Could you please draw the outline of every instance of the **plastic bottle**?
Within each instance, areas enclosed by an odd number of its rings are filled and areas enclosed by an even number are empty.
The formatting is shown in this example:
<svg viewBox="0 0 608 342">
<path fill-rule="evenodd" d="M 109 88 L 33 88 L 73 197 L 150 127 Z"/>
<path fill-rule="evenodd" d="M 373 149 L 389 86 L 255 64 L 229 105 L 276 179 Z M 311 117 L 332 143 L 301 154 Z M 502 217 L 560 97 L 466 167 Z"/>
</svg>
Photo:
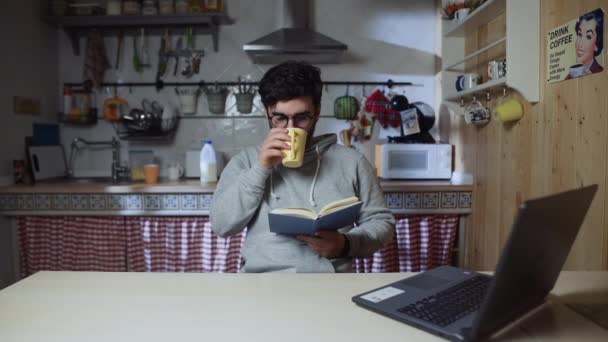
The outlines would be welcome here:
<svg viewBox="0 0 608 342">
<path fill-rule="evenodd" d="M 67 118 L 67 116 L 70 112 L 73 106 L 73 94 L 71 88 L 66 86 L 65 88 L 64 86 L 63 97 L 63 113 Z"/>
<path fill-rule="evenodd" d="M 217 170 L 216 155 L 211 140 L 205 140 L 201 150 L 200 157 L 200 176 L 201 184 L 205 184 L 211 182 L 217 182 Z"/>
</svg>

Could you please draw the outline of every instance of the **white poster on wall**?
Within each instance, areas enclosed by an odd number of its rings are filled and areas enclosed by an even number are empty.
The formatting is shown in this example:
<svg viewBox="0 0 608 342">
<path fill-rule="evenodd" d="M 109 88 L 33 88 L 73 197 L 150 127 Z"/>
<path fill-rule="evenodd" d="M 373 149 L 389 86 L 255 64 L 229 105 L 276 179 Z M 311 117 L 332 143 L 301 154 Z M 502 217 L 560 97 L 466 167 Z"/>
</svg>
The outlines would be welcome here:
<svg viewBox="0 0 608 342">
<path fill-rule="evenodd" d="M 599 9 L 583 14 L 579 18 L 572 20 L 565 24 L 555 28 L 547 33 L 547 58 L 546 62 L 547 70 L 547 82 L 551 83 L 580 77 L 604 71 L 604 51 L 603 47 L 605 26 L 604 21 L 604 14 L 603 9 Z"/>
</svg>

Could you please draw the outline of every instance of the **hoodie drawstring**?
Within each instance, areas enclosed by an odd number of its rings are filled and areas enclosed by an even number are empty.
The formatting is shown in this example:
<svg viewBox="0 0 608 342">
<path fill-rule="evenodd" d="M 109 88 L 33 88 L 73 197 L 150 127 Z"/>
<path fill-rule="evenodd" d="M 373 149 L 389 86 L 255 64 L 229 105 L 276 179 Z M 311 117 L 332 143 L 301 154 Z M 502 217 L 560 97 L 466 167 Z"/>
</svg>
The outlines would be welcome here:
<svg viewBox="0 0 608 342">
<path fill-rule="evenodd" d="M 317 164 L 315 173 L 312 184 L 311 184 L 309 201 L 312 206 L 316 208 L 316 203 L 315 203 L 313 194 L 314 192 L 314 188 L 316 183 L 320 168 L 321 160 L 321 154 L 320 154 L 318 146 L 315 146 L 315 150 L 317 155 Z"/>
<path fill-rule="evenodd" d="M 271 169 L 270 180 L 270 192 L 271 196 L 274 200 L 278 200 L 280 197 L 274 193 L 273 188 L 273 173 L 274 169 L 275 168 Z"/>
</svg>

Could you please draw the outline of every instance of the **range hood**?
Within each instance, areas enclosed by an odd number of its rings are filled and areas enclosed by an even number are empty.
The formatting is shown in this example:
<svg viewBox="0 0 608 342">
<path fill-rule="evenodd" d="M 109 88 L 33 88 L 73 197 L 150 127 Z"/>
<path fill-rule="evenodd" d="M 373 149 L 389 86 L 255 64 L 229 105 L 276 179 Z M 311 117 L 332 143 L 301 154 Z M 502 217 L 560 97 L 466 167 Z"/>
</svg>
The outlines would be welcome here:
<svg viewBox="0 0 608 342">
<path fill-rule="evenodd" d="M 282 28 L 258 39 L 244 45 L 243 49 L 250 57 L 255 64 L 277 64 L 287 60 L 303 60 L 313 64 L 322 64 L 339 63 L 347 48 L 346 45 L 327 36 L 314 31 L 308 28 L 309 23 L 310 5 L 310 0 L 283 0 L 279 4 L 283 13 L 283 18 Z"/>
</svg>

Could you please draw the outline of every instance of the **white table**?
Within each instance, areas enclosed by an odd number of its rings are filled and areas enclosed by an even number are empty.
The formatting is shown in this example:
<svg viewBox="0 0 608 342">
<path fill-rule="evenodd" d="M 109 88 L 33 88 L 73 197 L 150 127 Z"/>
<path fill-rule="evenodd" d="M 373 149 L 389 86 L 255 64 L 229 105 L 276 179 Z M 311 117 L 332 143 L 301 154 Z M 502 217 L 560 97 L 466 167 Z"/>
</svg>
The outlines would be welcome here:
<svg viewBox="0 0 608 342">
<path fill-rule="evenodd" d="M 352 296 L 413 274 L 220 274 L 41 272 L 0 291 L 0 342 L 45 341 L 49 342 L 90 341 L 320 341 L 442 341 L 434 336 L 361 308 L 350 301 Z M 608 331 L 598 326 L 560 304 L 553 303 L 540 310 L 522 324 L 505 332 L 500 339 L 535 337 L 541 340 L 585 341 L 608 341 Z M 608 272 L 563 272 L 553 293 L 563 300 L 608 301 Z"/>
</svg>

